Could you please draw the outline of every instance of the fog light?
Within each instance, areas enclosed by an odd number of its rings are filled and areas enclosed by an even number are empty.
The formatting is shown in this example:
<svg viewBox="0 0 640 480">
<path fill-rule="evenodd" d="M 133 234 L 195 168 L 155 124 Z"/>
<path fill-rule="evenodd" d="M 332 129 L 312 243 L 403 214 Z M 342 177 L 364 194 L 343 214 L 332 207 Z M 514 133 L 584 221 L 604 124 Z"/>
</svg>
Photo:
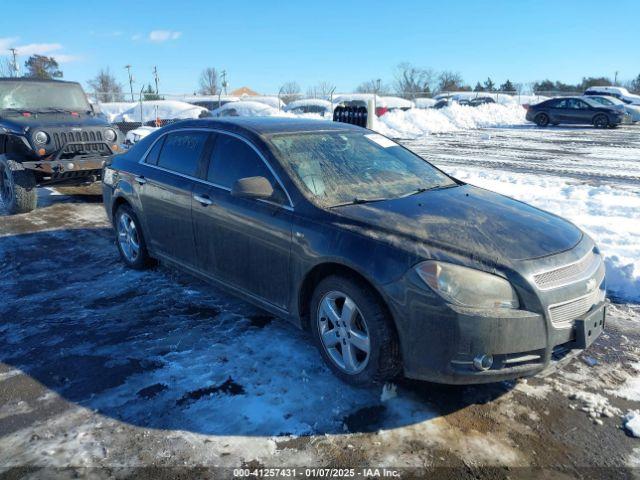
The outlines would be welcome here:
<svg viewBox="0 0 640 480">
<path fill-rule="evenodd" d="M 73 170 L 75 168 L 75 164 L 71 162 L 67 163 L 66 166 L 67 170 Z"/>
<path fill-rule="evenodd" d="M 474 368 L 479 371 L 485 371 L 490 369 L 493 363 L 493 359 L 492 355 L 484 354 L 486 355 L 480 355 L 475 357 L 473 361 Z"/>
</svg>

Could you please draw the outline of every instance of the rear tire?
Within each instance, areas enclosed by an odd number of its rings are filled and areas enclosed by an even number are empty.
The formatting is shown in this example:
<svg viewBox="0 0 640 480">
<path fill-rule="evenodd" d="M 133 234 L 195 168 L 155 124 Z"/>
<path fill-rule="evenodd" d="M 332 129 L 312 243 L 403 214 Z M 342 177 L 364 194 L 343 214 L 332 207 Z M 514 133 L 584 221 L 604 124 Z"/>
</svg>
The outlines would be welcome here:
<svg viewBox="0 0 640 480">
<path fill-rule="evenodd" d="M 37 188 L 35 176 L 30 170 L 26 170 L 21 164 L 13 160 L 7 159 L 5 155 L 0 155 L 0 202 L 8 214 L 11 215 L 31 212 L 37 207 Z"/>
<path fill-rule="evenodd" d="M 548 115 L 544 113 L 541 113 L 536 116 L 534 120 L 536 124 L 540 127 L 545 127 L 549 125 L 550 120 Z"/>
<path fill-rule="evenodd" d="M 119 206 L 114 216 L 114 228 L 116 235 L 116 244 L 121 257 L 125 264 L 129 267 L 138 270 L 143 270 L 149 268 L 154 263 L 148 252 L 142 229 L 140 223 L 132 209 L 129 205 L 124 204 Z"/>
<path fill-rule="evenodd" d="M 354 385 L 368 385 L 387 382 L 397 376 L 401 370 L 401 365 L 397 333 L 387 310 L 369 286 L 358 280 L 341 276 L 330 276 L 321 281 L 317 286 L 312 296 L 310 315 L 312 335 L 322 357 L 334 374 L 347 383 Z M 327 307 L 332 306 L 334 315 Z"/>
<path fill-rule="evenodd" d="M 603 114 L 599 114 L 594 117 L 593 122 L 594 127 L 599 128 L 605 128 L 609 127 L 609 121 L 607 116 Z"/>
</svg>

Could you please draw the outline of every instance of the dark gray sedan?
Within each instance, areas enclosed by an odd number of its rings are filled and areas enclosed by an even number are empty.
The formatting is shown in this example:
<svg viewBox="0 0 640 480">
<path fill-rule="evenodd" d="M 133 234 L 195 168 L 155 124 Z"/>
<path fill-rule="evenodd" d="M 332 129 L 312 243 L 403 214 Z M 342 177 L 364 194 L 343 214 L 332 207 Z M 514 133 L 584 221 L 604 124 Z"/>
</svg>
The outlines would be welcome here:
<svg viewBox="0 0 640 480">
<path fill-rule="evenodd" d="M 535 123 L 539 126 L 544 127 L 549 125 L 570 124 L 579 124 L 592 125 L 598 128 L 615 127 L 623 122 L 625 118 L 625 112 L 612 107 L 605 106 L 585 97 L 566 97 L 562 98 L 555 98 L 531 105 L 527 107 L 526 119 Z"/>
<path fill-rule="evenodd" d="M 332 122 L 268 118 L 183 121 L 153 133 L 105 166 L 103 180 L 104 204 L 116 231 L 116 244 L 126 265 L 143 269 L 158 260 L 190 272 L 310 331 L 325 361 L 339 377 L 355 385 L 386 381 L 401 373 L 412 378 L 448 383 L 491 382 L 539 373 L 560 355 L 588 347 L 602 331 L 605 317 L 605 277 L 603 261 L 593 241 L 572 223 L 523 203 L 458 181 L 388 138 L 361 128 Z"/>
</svg>

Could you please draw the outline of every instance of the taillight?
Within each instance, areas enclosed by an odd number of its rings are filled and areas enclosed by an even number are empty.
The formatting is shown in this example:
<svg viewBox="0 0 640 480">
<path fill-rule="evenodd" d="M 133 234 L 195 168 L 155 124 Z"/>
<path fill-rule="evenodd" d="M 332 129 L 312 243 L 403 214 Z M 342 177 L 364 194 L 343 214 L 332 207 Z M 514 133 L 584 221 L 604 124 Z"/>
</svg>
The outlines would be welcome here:
<svg viewBox="0 0 640 480">
<path fill-rule="evenodd" d="M 376 107 L 375 114 L 379 117 L 383 115 L 388 112 L 388 108 L 384 107 Z"/>
</svg>

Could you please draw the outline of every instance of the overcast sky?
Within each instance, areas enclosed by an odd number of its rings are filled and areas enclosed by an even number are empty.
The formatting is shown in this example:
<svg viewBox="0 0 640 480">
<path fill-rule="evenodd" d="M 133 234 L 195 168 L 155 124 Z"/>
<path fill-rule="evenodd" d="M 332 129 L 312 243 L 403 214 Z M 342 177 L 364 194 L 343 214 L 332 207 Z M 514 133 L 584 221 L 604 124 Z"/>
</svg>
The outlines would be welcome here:
<svg viewBox="0 0 640 480">
<path fill-rule="evenodd" d="M 127 78 L 124 65 L 132 64 L 137 88 L 152 81 L 152 67 L 157 64 L 163 93 L 183 93 L 197 90 L 199 72 L 209 66 L 227 70 L 231 89 L 246 85 L 262 93 L 274 93 L 286 81 L 297 81 L 303 90 L 319 81 L 330 81 L 341 91 L 351 91 L 362 81 L 379 78 L 391 83 L 397 63 L 408 61 L 420 67 L 456 71 L 472 86 L 490 76 L 498 85 L 508 78 L 513 82 L 529 82 L 546 78 L 574 83 L 584 76 L 618 75 L 624 81 L 640 75 L 640 0 L 598 1 L 462 1 L 310 1 L 161 1 L 147 2 L 110 0 L 49 2 L 32 0 L 3 2 L 0 24 L 0 55 L 8 54 L 8 47 L 19 48 L 21 65 L 32 52 L 50 55 L 60 60 L 65 79 L 85 82 L 106 66 L 124 83 Z"/>
</svg>

